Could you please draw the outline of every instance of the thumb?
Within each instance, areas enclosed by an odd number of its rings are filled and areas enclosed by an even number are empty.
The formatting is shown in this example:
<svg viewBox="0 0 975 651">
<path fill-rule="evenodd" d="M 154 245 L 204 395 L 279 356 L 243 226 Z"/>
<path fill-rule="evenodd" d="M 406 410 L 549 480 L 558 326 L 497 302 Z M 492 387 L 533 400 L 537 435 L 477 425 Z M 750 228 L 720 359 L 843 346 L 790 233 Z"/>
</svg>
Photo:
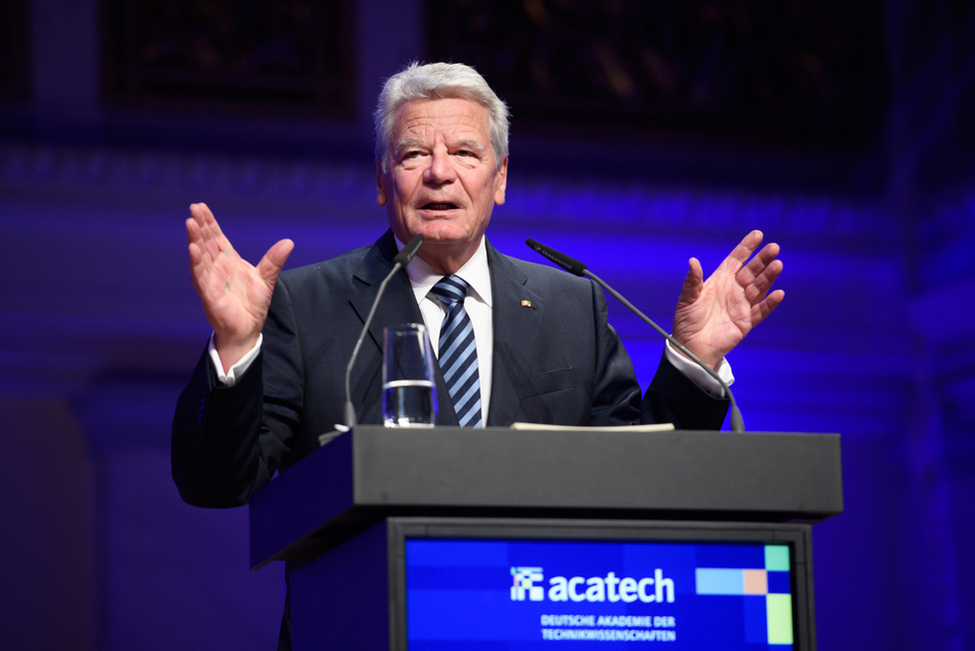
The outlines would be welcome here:
<svg viewBox="0 0 975 651">
<path fill-rule="evenodd" d="M 262 279 L 270 285 L 275 283 L 286 261 L 290 255 L 294 247 L 294 242 L 289 239 L 282 239 L 271 247 L 258 264 L 257 270 Z"/>
<path fill-rule="evenodd" d="M 697 259 L 692 257 L 689 261 L 689 268 L 683 284 L 679 300 L 677 305 L 684 305 L 692 303 L 699 297 L 703 286 L 703 271 L 700 263 Z"/>
</svg>

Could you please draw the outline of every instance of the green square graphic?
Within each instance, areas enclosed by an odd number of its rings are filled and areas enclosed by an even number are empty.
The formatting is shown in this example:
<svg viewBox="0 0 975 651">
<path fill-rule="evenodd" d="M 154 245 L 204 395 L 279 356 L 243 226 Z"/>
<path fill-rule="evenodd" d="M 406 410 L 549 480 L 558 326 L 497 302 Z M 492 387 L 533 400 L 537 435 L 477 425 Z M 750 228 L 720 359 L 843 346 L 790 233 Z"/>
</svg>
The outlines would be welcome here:
<svg viewBox="0 0 975 651">
<path fill-rule="evenodd" d="M 792 613 L 791 594 L 771 594 L 766 596 L 766 607 L 769 645 L 784 644 L 789 645 L 793 644 L 792 625 Z"/>
<path fill-rule="evenodd" d="M 768 571 L 789 571 L 789 547 L 785 545 L 765 545 L 765 569 Z"/>
</svg>

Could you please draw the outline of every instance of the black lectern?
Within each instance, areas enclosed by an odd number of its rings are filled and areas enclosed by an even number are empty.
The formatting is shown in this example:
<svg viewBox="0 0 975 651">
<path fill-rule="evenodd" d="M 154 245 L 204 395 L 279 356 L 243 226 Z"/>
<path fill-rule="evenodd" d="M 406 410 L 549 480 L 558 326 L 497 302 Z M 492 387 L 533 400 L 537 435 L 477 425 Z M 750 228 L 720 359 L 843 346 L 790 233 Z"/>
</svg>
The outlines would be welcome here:
<svg viewBox="0 0 975 651">
<path fill-rule="evenodd" d="M 252 565 L 257 568 L 273 560 L 294 561 L 290 581 L 293 648 L 381 649 L 510 648 L 558 647 L 558 641 L 667 641 L 676 649 L 718 644 L 707 640 L 708 629 L 772 648 L 815 649 L 811 525 L 843 511 L 839 435 L 695 432 L 461 430 L 457 428 L 402 430 L 362 425 L 328 443 L 254 495 L 250 505 Z"/>
</svg>

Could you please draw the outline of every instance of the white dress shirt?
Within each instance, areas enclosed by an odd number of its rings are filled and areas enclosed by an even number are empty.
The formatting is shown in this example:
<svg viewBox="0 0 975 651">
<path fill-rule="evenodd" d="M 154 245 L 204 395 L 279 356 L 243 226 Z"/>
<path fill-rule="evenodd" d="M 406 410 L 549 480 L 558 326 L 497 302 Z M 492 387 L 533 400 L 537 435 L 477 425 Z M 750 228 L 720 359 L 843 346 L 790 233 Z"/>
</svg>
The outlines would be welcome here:
<svg viewBox="0 0 975 651">
<path fill-rule="evenodd" d="M 478 359 L 478 369 L 481 398 L 482 423 L 487 424 L 493 374 L 493 347 L 492 288 L 486 250 L 485 239 L 483 235 L 481 241 L 473 256 L 453 275 L 464 280 L 471 287 L 463 304 L 473 325 Z M 435 353 L 439 358 L 439 340 L 442 323 L 446 315 L 446 309 L 443 303 L 429 291 L 445 276 L 434 271 L 430 265 L 418 257 L 414 257 L 406 269 Z M 397 240 L 397 245 L 401 250 L 404 245 Z"/>
</svg>

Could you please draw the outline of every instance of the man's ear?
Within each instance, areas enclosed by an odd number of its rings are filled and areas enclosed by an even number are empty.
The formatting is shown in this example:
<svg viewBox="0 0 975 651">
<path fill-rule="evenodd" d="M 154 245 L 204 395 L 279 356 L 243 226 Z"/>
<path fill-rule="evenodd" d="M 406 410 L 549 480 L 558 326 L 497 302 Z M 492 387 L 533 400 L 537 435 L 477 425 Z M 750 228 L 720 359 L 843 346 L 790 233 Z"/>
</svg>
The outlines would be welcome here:
<svg viewBox="0 0 975 651">
<path fill-rule="evenodd" d="M 505 157 L 497 173 L 495 181 L 495 187 L 494 200 L 496 205 L 503 205 L 505 201 L 505 192 L 507 181 L 507 173 L 508 157 Z"/>
<path fill-rule="evenodd" d="M 387 197 L 385 184 L 386 180 L 382 168 L 381 162 L 377 158 L 376 162 L 377 174 L 377 202 L 380 207 L 385 206 L 387 201 Z"/>
</svg>

